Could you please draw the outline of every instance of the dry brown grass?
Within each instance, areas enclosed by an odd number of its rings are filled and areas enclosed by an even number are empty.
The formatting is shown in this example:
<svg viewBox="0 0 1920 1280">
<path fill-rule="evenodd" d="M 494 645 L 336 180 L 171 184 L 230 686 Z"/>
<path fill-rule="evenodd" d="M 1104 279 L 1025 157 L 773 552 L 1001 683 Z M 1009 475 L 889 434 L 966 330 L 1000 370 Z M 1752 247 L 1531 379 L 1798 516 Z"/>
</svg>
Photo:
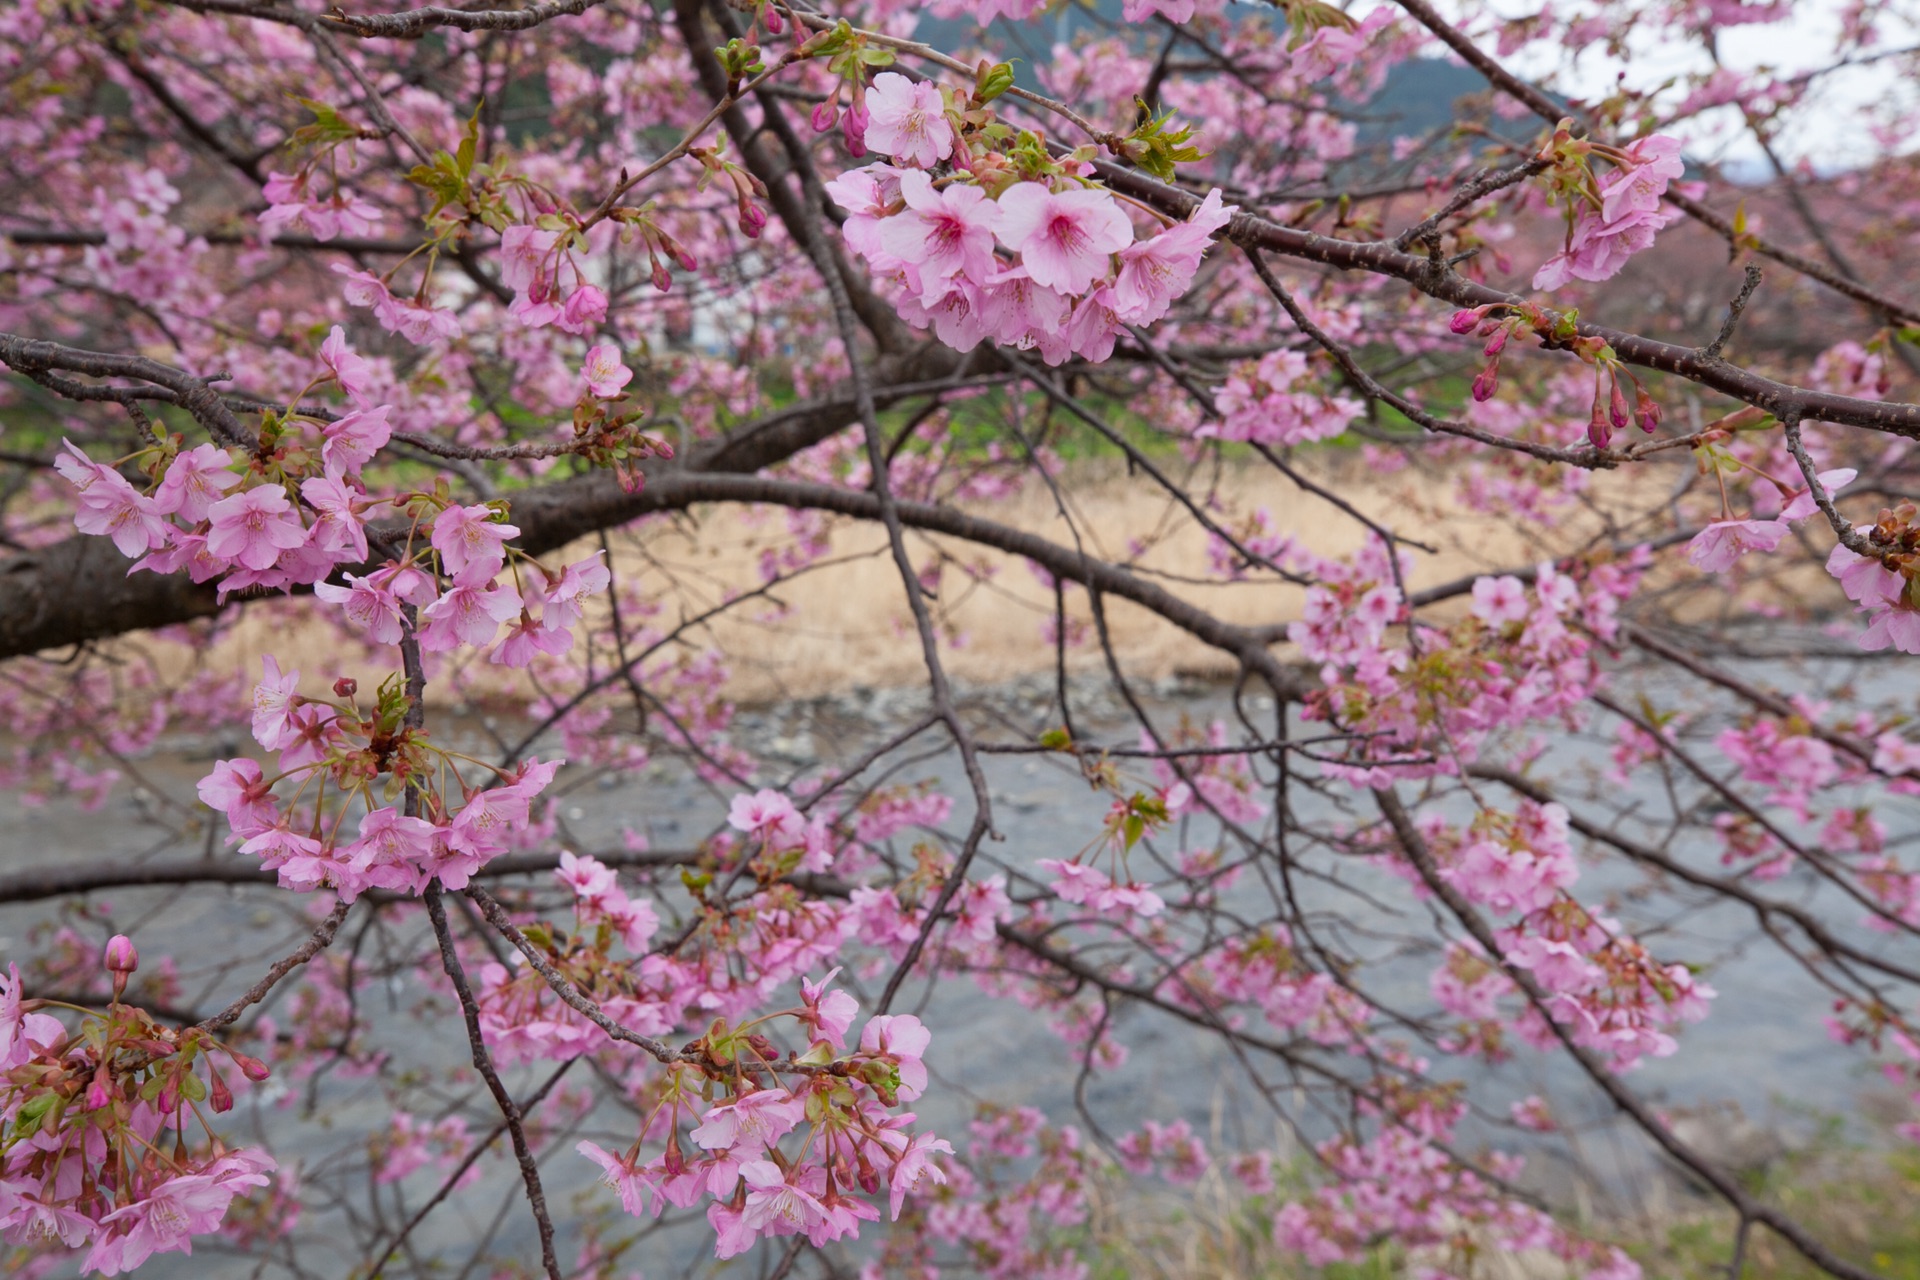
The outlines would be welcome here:
<svg viewBox="0 0 1920 1280">
<path fill-rule="evenodd" d="M 744 702 L 816 696 L 852 686 L 893 687 L 922 679 L 921 659 L 901 587 L 879 527 L 843 520 L 831 532 L 828 563 L 702 627 L 697 640 L 717 645 L 733 662 L 727 695 Z M 1060 484 L 1089 554 L 1132 563 L 1183 598 L 1232 622 L 1257 626 L 1297 618 L 1301 589 L 1272 581 L 1224 585 L 1186 580 L 1211 578 L 1205 530 L 1144 476 L 1129 477 L 1116 465 L 1079 464 Z M 1546 541 L 1535 528 L 1467 511 L 1454 500 L 1447 478 L 1413 470 L 1383 477 L 1366 472 L 1354 455 L 1328 455 L 1306 463 L 1307 477 L 1397 533 L 1431 543 L 1438 554 L 1419 554 L 1409 586 L 1416 589 L 1472 572 L 1526 564 L 1571 546 L 1602 528 L 1598 514 L 1587 513 Z M 1015 556 L 911 534 L 916 562 L 947 556 L 937 606 L 949 671 L 964 682 L 997 682 L 1045 668 L 1054 660 L 1042 630 L 1053 611 L 1052 592 Z M 733 595 L 760 587 L 760 555 L 788 539 L 785 513 L 723 505 L 656 522 L 614 538 L 616 573 L 643 581 L 663 623 L 693 617 Z M 1269 469 L 1227 470 L 1208 482 L 1231 511 L 1244 515 L 1265 507 L 1279 530 L 1321 556 L 1347 556 L 1365 536 L 1359 522 Z M 1140 607 L 1115 599 L 1107 609 L 1116 652 L 1131 677 L 1230 673 L 1228 660 Z M 328 668 L 340 645 L 332 629 L 307 623 L 290 628 L 282 609 L 252 609 L 222 640 L 211 661 L 243 663 L 250 672 L 269 648 L 310 672 Z M 1071 546 L 1073 534 L 1045 485 L 1033 484 L 1014 499 L 973 505 L 981 515 Z M 1632 475 L 1599 477 L 1605 508 L 1622 517 L 1666 500 L 1665 479 L 1656 491 Z M 1090 627 L 1086 595 L 1069 592 L 1069 617 Z M 1076 666 L 1100 661 L 1090 646 L 1072 656 Z M 589 553 L 595 544 L 583 543 L 558 558 Z"/>
</svg>

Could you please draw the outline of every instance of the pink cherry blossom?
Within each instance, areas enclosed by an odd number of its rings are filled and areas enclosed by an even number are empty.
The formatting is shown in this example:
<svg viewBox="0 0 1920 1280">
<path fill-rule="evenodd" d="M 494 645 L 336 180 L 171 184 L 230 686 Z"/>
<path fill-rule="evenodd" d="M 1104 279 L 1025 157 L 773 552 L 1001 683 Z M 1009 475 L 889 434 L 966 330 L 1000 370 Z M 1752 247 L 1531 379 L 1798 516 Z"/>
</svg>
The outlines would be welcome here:
<svg viewBox="0 0 1920 1280">
<path fill-rule="evenodd" d="M 788 838 L 797 834 L 803 824 L 798 812 L 790 799 L 780 792 L 764 789 L 751 796 L 737 794 L 730 803 L 728 821 L 735 829 L 756 834 L 766 833 L 770 839 Z"/>
<path fill-rule="evenodd" d="M 500 250 L 502 263 L 501 280 L 507 287 L 524 294 L 536 281 L 545 277 L 547 265 L 560 234 L 556 231 L 517 223 L 502 232 Z"/>
<path fill-rule="evenodd" d="M 745 1223 L 765 1235 L 782 1236 L 807 1232 L 825 1216 L 825 1209 L 817 1197 L 794 1183 L 773 1162 L 762 1160 L 743 1162 L 740 1172 L 749 1189 L 744 1207 Z"/>
<path fill-rule="evenodd" d="M 1113 290 L 1115 310 L 1124 322 L 1146 325 L 1164 317 L 1174 300 L 1186 291 L 1217 230 L 1229 223 L 1239 207 L 1223 204 L 1220 189 L 1214 188 L 1190 217 L 1145 241 L 1128 245 L 1120 251 L 1120 266 Z"/>
<path fill-rule="evenodd" d="M 345 483 L 341 475 L 331 473 L 322 476 L 306 478 L 301 484 L 301 495 L 316 516 L 309 534 L 309 543 L 314 549 L 327 553 L 331 559 L 358 562 L 366 559 L 368 551 L 363 515 L 369 504 L 363 493 Z"/>
<path fill-rule="evenodd" d="M 241 477 L 229 469 L 233 461 L 228 451 L 210 444 L 204 444 L 176 455 L 153 496 L 155 510 L 165 514 L 176 514 L 192 524 L 207 518 L 210 507 L 224 495 L 226 491 L 241 482 Z"/>
<path fill-rule="evenodd" d="M 385 282 L 379 277 L 370 272 L 354 269 L 342 263 L 334 263 L 330 269 L 345 279 L 342 289 L 343 298 L 349 305 L 357 307 L 378 307 L 390 301 L 392 296 Z"/>
<path fill-rule="evenodd" d="M 891 1219 L 898 1220 L 907 1195 L 917 1189 L 923 1180 L 930 1179 L 935 1184 L 945 1184 L 948 1180 L 947 1174 L 934 1160 L 934 1155 L 954 1153 L 951 1144 L 926 1132 L 914 1134 L 895 1156 L 893 1165 L 889 1172 L 889 1196 Z"/>
<path fill-rule="evenodd" d="M 1539 291 L 1562 288 L 1569 280 L 1605 281 L 1618 273 L 1632 255 L 1651 246 L 1658 231 L 1684 215 L 1679 209 L 1657 204 L 1653 209 L 1629 211 L 1613 221 L 1603 221 L 1584 206 L 1576 214 L 1576 222 L 1563 250 L 1543 264 L 1534 275 L 1531 286 Z"/>
<path fill-rule="evenodd" d="M 694 1129 L 691 1136 L 697 1145 L 706 1150 L 733 1150 L 736 1155 L 752 1158 L 763 1154 L 806 1117 L 806 1104 L 783 1089 L 773 1088 L 750 1093 L 732 1103 L 716 1106 L 706 1113 L 701 1125 Z"/>
<path fill-rule="evenodd" d="M 1789 526 L 1780 520 L 1716 520 L 1693 538 L 1688 547 L 1688 562 L 1705 572 L 1724 572 L 1749 551 L 1773 551 L 1790 532 Z"/>
<path fill-rule="evenodd" d="M 1495 627 L 1506 623 L 1524 621 L 1531 611 L 1524 586 L 1518 577 L 1504 575 L 1497 577 L 1482 577 L 1475 580 L 1472 591 L 1472 614 Z"/>
<path fill-rule="evenodd" d="M 898 1070 L 900 1084 L 898 1095 L 903 1101 L 912 1101 L 924 1092 L 929 1077 L 921 1058 L 931 1041 L 931 1032 L 913 1015 L 882 1015 L 869 1020 L 863 1029 L 860 1044 L 862 1052 L 892 1061 Z"/>
<path fill-rule="evenodd" d="M 1878 560 L 1859 555 L 1843 544 L 1836 543 L 1826 563 L 1827 572 L 1840 581 L 1847 598 L 1867 609 L 1892 604 L 1902 599 L 1907 581 Z M 1866 533 L 1865 529 L 1856 529 L 1856 533 Z"/>
<path fill-rule="evenodd" d="M 434 518 L 430 542 L 439 553 L 446 572 L 456 577 L 472 570 L 482 579 L 498 572 L 505 559 L 504 543 L 521 532 L 516 526 L 494 519 L 496 512 L 484 504 L 463 507 L 455 506 L 445 509 Z"/>
<path fill-rule="evenodd" d="M 390 405 L 356 410 L 323 427 L 322 459 L 325 466 L 352 475 L 364 468 L 391 438 Z"/>
<path fill-rule="evenodd" d="M 1811 489 L 1799 491 L 1783 508 L 1778 518 L 1789 523 L 1805 519 L 1813 515 L 1819 508 Z M 1822 489 L 1831 497 L 1851 483 L 1859 475 L 1855 468 L 1839 468 L 1818 473 L 1816 477 Z"/>
<path fill-rule="evenodd" d="M 489 646 L 498 632 L 499 625 L 519 615 L 521 604 L 516 594 L 507 588 L 490 586 L 487 574 L 461 578 L 435 602 L 420 612 L 425 622 L 418 633 L 419 644 L 426 652 L 445 652 L 462 645 L 478 648 Z"/>
<path fill-rule="evenodd" d="M 870 116 L 865 129 L 866 145 L 906 163 L 928 168 L 953 154 L 954 138 L 939 88 L 930 81 L 915 82 L 896 72 L 886 71 L 875 76 L 865 96 Z"/>
<path fill-rule="evenodd" d="M 70 442 L 62 441 L 66 452 L 55 460 L 55 468 L 79 490 L 80 501 L 75 513 L 75 528 L 84 533 L 109 536 L 124 556 L 135 557 L 167 545 L 173 529 L 155 501 L 139 493 L 118 472 L 93 462 Z"/>
<path fill-rule="evenodd" d="M 432 854 L 435 828 L 423 819 L 403 815 L 394 807 L 382 807 L 365 814 L 359 825 L 359 838 L 343 850 L 343 855 L 369 886 L 396 890 L 416 890 L 424 886 L 426 878 L 422 868 Z M 354 896 L 343 891 L 342 897 Z"/>
<path fill-rule="evenodd" d="M 247 758 L 216 761 L 212 772 L 197 784 L 197 793 L 202 802 L 225 813 L 235 834 L 250 837 L 278 820 L 277 809 L 258 762 Z"/>
<path fill-rule="evenodd" d="M 623 1208 L 628 1214 L 638 1217 L 646 1213 L 649 1194 L 657 1192 L 657 1183 L 646 1171 L 638 1167 L 628 1158 L 616 1157 L 591 1141 L 582 1141 L 576 1145 L 576 1151 L 602 1168 L 605 1184 L 617 1192 Z"/>
<path fill-rule="evenodd" d="M 1891 648 L 1906 654 L 1920 654 L 1920 611 L 1903 603 L 1875 613 L 1866 631 L 1860 637 L 1858 643 L 1863 650 L 1876 651 Z"/>
<path fill-rule="evenodd" d="M 361 577 L 346 573 L 344 586 L 323 582 L 314 585 L 315 595 L 326 602 L 340 606 L 348 619 L 367 633 L 369 639 L 382 644 L 397 644 L 403 636 L 404 618 L 400 600 L 389 590 L 378 585 L 377 574 Z"/>
<path fill-rule="evenodd" d="M 566 629 L 576 626 L 582 619 L 585 598 L 607 590 L 612 574 L 602 559 L 603 553 L 597 551 L 586 558 L 568 565 L 557 578 L 547 577 L 544 570 L 536 571 L 546 584 L 543 590 L 537 591 L 537 601 L 543 609 L 543 619 L 552 627 Z"/>
<path fill-rule="evenodd" d="M 633 377 L 632 372 L 622 361 L 617 347 L 609 343 L 600 343 L 588 349 L 582 369 L 582 377 L 589 393 L 597 398 L 610 399 L 617 396 Z"/>
<path fill-rule="evenodd" d="M 1134 240 L 1131 223 L 1109 193 L 1080 187 L 1056 194 L 1040 183 L 1024 182 L 1010 187 L 999 199 L 1001 214 L 996 232 L 1003 244 L 1021 255 L 1022 262 L 1036 283 L 1075 296 L 1084 293 L 1095 280 L 1108 275 L 1112 256 Z"/>
<path fill-rule="evenodd" d="M 584 336 L 605 321 L 609 299 L 604 291 L 595 285 L 582 284 L 569 295 L 560 314 L 554 321 L 555 326 L 564 332 Z"/>
<path fill-rule="evenodd" d="M 844 1046 L 844 1036 L 858 1013 L 858 1002 L 848 993 L 841 989 L 826 990 L 827 986 L 839 972 L 837 968 L 829 972 L 817 985 L 809 979 L 802 979 L 802 996 L 806 1020 L 816 1034 L 837 1048 Z"/>
<path fill-rule="evenodd" d="M 369 361 L 354 352 L 347 344 L 343 328 L 335 324 L 319 349 L 319 356 L 322 363 L 330 372 L 341 388 L 356 404 L 365 407 L 366 390 L 371 373 Z"/>
<path fill-rule="evenodd" d="M 263 484 L 217 501 L 208 510 L 207 552 L 255 570 L 272 569 L 284 552 L 303 545 L 308 536 L 284 490 L 277 485 Z"/>
<path fill-rule="evenodd" d="M 287 731 L 287 719 L 296 703 L 299 672 L 295 670 L 283 673 L 273 655 L 263 655 L 263 679 L 254 687 L 252 703 L 252 734 L 268 750 L 276 750 L 281 746 Z"/>
<path fill-rule="evenodd" d="M 544 619 L 535 619 L 522 612 L 517 619 L 510 619 L 507 631 L 489 655 L 488 661 L 493 664 L 514 668 L 523 668 L 529 665 L 540 655 L 558 656 L 566 654 L 573 646 L 573 634 L 565 628 L 552 626 Z"/>
<path fill-rule="evenodd" d="M 999 217 L 999 207 L 977 186 L 955 183 L 936 193 L 931 179 L 923 172 L 909 171 L 901 174 L 900 185 L 907 210 L 880 223 L 880 246 L 888 253 L 915 266 L 921 277 L 924 302 L 933 302 L 945 290 L 946 282 L 959 274 L 981 284 L 994 272 L 994 229 Z"/>
</svg>

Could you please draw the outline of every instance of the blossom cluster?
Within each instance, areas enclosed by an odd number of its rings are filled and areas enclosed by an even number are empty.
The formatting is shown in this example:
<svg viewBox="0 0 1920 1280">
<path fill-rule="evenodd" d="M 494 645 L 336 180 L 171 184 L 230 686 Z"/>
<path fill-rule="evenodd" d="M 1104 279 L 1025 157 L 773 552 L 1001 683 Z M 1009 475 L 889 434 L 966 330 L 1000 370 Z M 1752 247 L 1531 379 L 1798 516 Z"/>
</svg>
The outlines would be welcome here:
<svg viewBox="0 0 1920 1280">
<path fill-rule="evenodd" d="M 1537 270 L 1531 283 L 1536 290 L 1558 289 L 1573 279 L 1599 282 L 1615 276 L 1631 256 L 1651 246 L 1658 232 L 1682 215 L 1680 210 L 1662 202 L 1669 183 L 1684 173 L 1680 141 L 1657 133 L 1641 138 L 1624 148 L 1606 148 L 1603 153 L 1615 166 L 1597 180 L 1582 163 L 1575 163 L 1565 246 Z M 1549 149 L 1583 157 L 1594 145 L 1568 142 L 1564 125 Z"/>
<path fill-rule="evenodd" d="M 557 772 L 558 762 L 528 761 L 510 774 L 495 769 L 497 786 L 467 788 L 459 805 L 431 784 L 443 769 L 459 777 L 454 758 L 405 722 L 407 699 L 391 681 L 374 709 L 360 709 L 346 680 L 335 687 L 337 700 L 309 699 L 297 693 L 299 671 L 282 672 L 273 656 L 264 657 L 265 677 L 254 691 L 252 734 L 263 749 L 280 752 L 277 772 L 270 775 L 252 758 L 222 759 L 199 785 L 200 799 L 226 816 L 233 841 L 290 889 L 309 892 L 326 886 L 346 902 L 371 889 L 419 893 L 434 881 L 458 890 L 527 828 L 533 803 Z M 274 789 L 283 783 L 294 790 L 293 802 L 284 806 Z M 398 808 L 391 802 L 403 789 L 411 793 L 412 805 Z M 382 797 L 374 789 L 383 774 L 392 778 Z M 347 831 L 357 810 L 357 831 Z"/>
<path fill-rule="evenodd" d="M 1195 430 L 1194 437 L 1250 442 L 1283 447 L 1329 439 L 1341 434 L 1363 411 L 1361 403 L 1352 397 L 1327 395 L 1308 386 L 1308 359 L 1297 350 L 1282 348 L 1236 367 L 1214 398 L 1220 418 Z"/>
<path fill-rule="evenodd" d="M 970 138 L 955 130 L 940 88 L 887 71 L 875 77 L 869 94 L 866 142 L 896 160 L 844 173 L 826 187 L 848 216 L 842 231 L 848 244 L 893 291 L 903 317 L 963 351 L 987 339 L 1021 349 L 1034 349 L 1056 366 L 1074 354 L 1095 361 L 1107 359 L 1125 326 L 1158 321 L 1190 284 L 1214 235 L 1237 210 L 1223 204 L 1216 188 L 1190 216 L 1141 241 L 1114 193 L 1081 177 L 1077 164 L 1024 179 L 979 157 L 968 170 Z M 937 178 L 927 170 L 950 159 L 961 172 Z"/>
<path fill-rule="evenodd" d="M 504 503 L 461 506 L 431 493 L 378 500 L 367 493 L 360 472 L 392 438 L 388 406 L 368 403 L 368 369 L 336 325 L 319 352 L 325 374 L 358 402 L 352 411 L 325 422 L 296 413 L 266 417 L 257 446 L 245 457 L 211 443 L 184 450 L 165 442 L 128 461 L 144 461 L 152 477 L 144 493 L 112 466 L 95 462 L 68 441 L 56 466 L 76 492 L 75 525 L 82 532 L 110 537 L 140 572 L 186 572 L 196 583 L 219 579 L 219 596 L 242 590 L 310 586 L 378 644 L 398 643 L 409 606 L 420 610 L 419 643 L 428 652 L 493 645 L 503 622 L 511 625 L 489 657 L 496 663 L 524 667 L 537 652 L 558 653 L 569 647 L 586 597 L 605 589 L 609 571 L 593 557 L 555 572 L 516 552 L 512 588 L 499 582 L 508 565 L 506 541 L 520 531 L 503 520 Z M 406 547 L 366 574 L 343 573 L 344 585 L 326 581 L 338 568 L 362 566 L 370 557 L 369 521 L 396 508 L 413 516 Z"/>
<path fill-rule="evenodd" d="M 113 1005 L 105 1012 L 26 998 L 17 964 L 0 980 L 0 1232 L 9 1243 L 85 1251 L 81 1270 L 111 1276 L 135 1270 L 156 1253 L 192 1252 L 192 1237 L 218 1231 L 234 1199 L 266 1185 L 275 1163 L 258 1148 L 229 1149 L 212 1133 L 206 1112 L 223 1113 L 233 1108 L 233 1089 L 214 1061 L 218 1053 L 247 1081 L 267 1078 L 264 1063 L 219 1044 L 198 1029 L 178 1033 L 118 999 L 139 959 L 129 938 L 116 936 L 103 955 L 116 987 Z M 84 1026 L 73 1033 L 48 1007 L 80 1013 Z"/>
<path fill-rule="evenodd" d="M 761 1238 L 803 1235 L 815 1246 L 858 1235 L 860 1222 L 877 1220 L 880 1210 L 866 1198 L 886 1183 L 891 1214 L 897 1220 L 909 1193 L 947 1180 L 936 1155 L 953 1152 L 949 1142 L 913 1130 L 914 1113 L 893 1109 L 922 1095 L 929 1081 L 923 1057 L 932 1036 L 911 1014 L 869 1018 L 852 1050 L 845 1041 L 859 1008 L 850 994 L 828 987 L 832 974 L 821 982 L 802 981 L 800 1006 L 735 1029 L 718 1020 L 688 1055 L 700 1066 L 673 1065 L 633 1146 L 618 1156 L 587 1140 L 576 1149 L 600 1166 L 626 1211 L 637 1217 L 707 1202 L 706 1216 L 716 1232 L 716 1257 L 735 1257 Z M 772 1042 L 751 1028 L 777 1017 L 789 1017 L 807 1032 L 808 1050 L 781 1058 Z M 642 1162 L 642 1147 L 664 1137 L 661 1152 Z"/>
<path fill-rule="evenodd" d="M 1320 667 L 1324 687 L 1310 695 L 1307 714 L 1363 735 L 1325 770 L 1360 785 L 1381 786 L 1394 779 L 1454 773 L 1472 760 L 1492 732 L 1566 714 L 1601 680 L 1598 650 L 1618 635 L 1618 606 L 1633 593 L 1651 557 L 1644 549 L 1583 570 L 1584 582 L 1548 562 L 1535 567 L 1531 589 L 1511 574 L 1476 581 L 1470 616 L 1450 632 L 1409 621 L 1395 564 L 1376 540 L 1349 564 L 1324 560 L 1295 548 L 1288 562 L 1312 570 L 1319 583 L 1308 589 L 1302 621 L 1289 625 L 1289 638 Z M 1389 626 L 1407 621 L 1411 638 L 1405 647 L 1387 643 Z"/>
<path fill-rule="evenodd" d="M 1920 606 L 1915 603 L 1913 585 L 1920 572 L 1920 527 L 1915 524 L 1915 506 L 1906 502 L 1885 511 L 1872 526 L 1858 527 L 1853 532 L 1879 555 L 1860 554 L 1843 543 L 1836 544 L 1827 561 L 1827 571 L 1839 581 L 1846 597 L 1869 615 L 1869 625 L 1858 641 L 1862 648 L 1875 651 L 1891 648 L 1908 654 L 1920 654 Z"/>
</svg>

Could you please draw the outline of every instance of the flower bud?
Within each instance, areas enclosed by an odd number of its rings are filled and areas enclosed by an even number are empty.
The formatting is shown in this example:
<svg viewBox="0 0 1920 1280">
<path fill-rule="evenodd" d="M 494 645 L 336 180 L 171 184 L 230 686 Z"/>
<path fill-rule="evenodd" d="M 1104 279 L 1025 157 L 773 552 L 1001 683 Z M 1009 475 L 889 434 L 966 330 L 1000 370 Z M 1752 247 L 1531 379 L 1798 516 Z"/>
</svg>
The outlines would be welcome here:
<svg viewBox="0 0 1920 1280">
<path fill-rule="evenodd" d="M 1014 85 L 1014 71 L 1010 64 L 1002 62 L 993 64 L 977 75 L 975 95 L 980 102 L 984 103 L 999 97 Z"/>
<path fill-rule="evenodd" d="M 810 119 L 813 130 L 817 133 L 824 133 L 832 129 L 840 117 L 836 99 L 827 99 L 817 104 L 812 110 Z"/>
<path fill-rule="evenodd" d="M 768 32 L 773 35 L 780 35 L 784 29 L 784 19 L 773 6 L 768 5 L 763 12 L 763 16 Z"/>
<path fill-rule="evenodd" d="M 1457 335 L 1463 335 L 1470 332 L 1479 324 L 1482 312 L 1475 309 L 1464 309 L 1455 312 L 1450 319 L 1449 326 L 1451 332 Z"/>
<path fill-rule="evenodd" d="M 864 157 L 867 153 L 865 134 L 871 116 L 863 102 L 857 102 L 842 116 L 841 123 L 849 153 L 855 158 Z"/>
<path fill-rule="evenodd" d="M 230 1111 L 234 1104 L 234 1097 L 230 1088 L 210 1060 L 208 1066 L 211 1080 L 210 1103 L 215 1112 L 222 1113 Z"/>
<path fill-rule="evenodd" d="M 738 207 L 740 229 L 744 235 L 751 239 L 757 239 L 767 224 L 766 213 L 742 195 Z"/>
<path fill-rule="evenodd" d="M 1473 399 L 1478 402 L 1484 402 L 1492 398 L 1497 388 L 1498 382 L 1497 363 L 1490 364 L 1479 373 L 1474 380 L 1471 392 Z"/>
<path fill-rule="evenodd" d="M 112 973 L 124 975 L 136 972 L 138 965 L 138 957 L 137 950 L 131 939 L 124 935 L 114 935 L 106 945 L 104 956 L 105 967 Z"/>
<path fill-rule="evenodd" d="M 1649 395 L 1638 399 L 1637 405 L 1641 427 L 1647 434 L 1652 434 L 1660 424 L 1662 415 L 1659 405 Z"/>
<path fill-rule="evenodd" d="M 1483 350 L 1484 355 L 1491 357 L 1499 355 L 1508 341 L 1512 331 L 1508 328 L 1503 326 L 1496 331 L 1486 344 Z"/>
<path fill-rule="evenodd" d="M 103 1064 L 94 1072 L 85 1095 L 85 1107 L 89 1110 L 97 1110 L 107 1107 L 111 1101 L 111 1095 L 108 1085 L 109 1076 L 106 1066 Z"/>
<path fill-rule="evenodd" d="M 229 1051 L 230 1058 L 249 1081 L 260 1082 L 269 1078 L 271 1069 L 260 1059 L 245 1054 Z"/>
<path fill-rule="evenodd" d="M 1603 450 L 1608 447 L 1611 437 L 1611 428 L 1600 400 L 1597 396 L 1588 426 L 1588 438 L 1595 449 Z"/>
</svg>

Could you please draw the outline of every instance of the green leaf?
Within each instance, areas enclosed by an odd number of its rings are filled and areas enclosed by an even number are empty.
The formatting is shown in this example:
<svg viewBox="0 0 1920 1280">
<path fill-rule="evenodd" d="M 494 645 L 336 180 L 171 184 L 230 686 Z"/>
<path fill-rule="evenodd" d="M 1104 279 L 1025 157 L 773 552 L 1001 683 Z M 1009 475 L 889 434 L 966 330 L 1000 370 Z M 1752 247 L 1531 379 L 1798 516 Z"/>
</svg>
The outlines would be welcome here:
<svg viewBox="0 0 1920 1280">
<path fill-rule="evenodd" d="M 1163 181 L 1172 181 L 1177 164 L 1204 159 L 1208 153 L 1191 144 L 1194 134 L 1193 126 L 1173 127 L 1174 117 L 1171 112 L 1155 118 L 1145 100 L 1136 98 L 1135 102 L 1141 121 L 1120 145 L 1120 150 L 1127 158 Z"/>
<path fill-rule="evenodd" d="M 484 98 L 482 104 L 476 107 L 465 128 L 456 155 L 456 165 L 458 173 L 463 179 L 471 176 L 476 158 L 480 113 L 484 103 Z"/>
</svg>

